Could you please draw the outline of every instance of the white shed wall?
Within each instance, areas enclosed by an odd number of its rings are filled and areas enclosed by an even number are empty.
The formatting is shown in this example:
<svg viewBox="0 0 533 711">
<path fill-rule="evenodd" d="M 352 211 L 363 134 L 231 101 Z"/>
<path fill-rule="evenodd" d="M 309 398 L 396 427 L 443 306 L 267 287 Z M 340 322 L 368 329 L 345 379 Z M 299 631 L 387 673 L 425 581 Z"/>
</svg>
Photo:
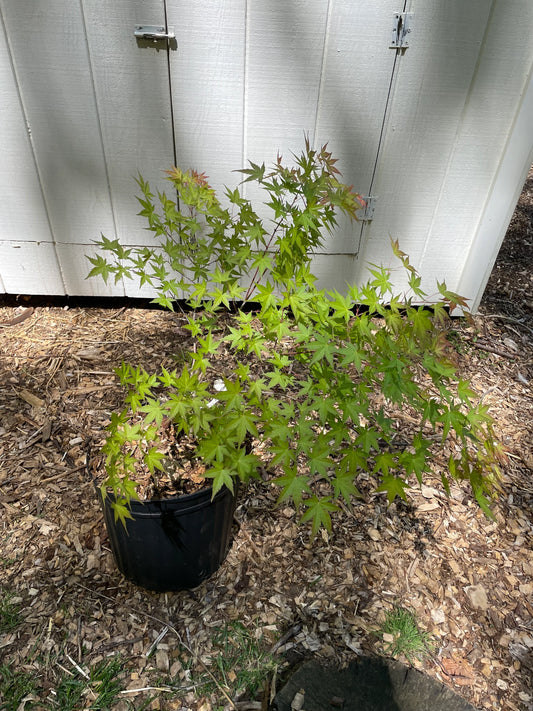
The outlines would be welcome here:
<svg viewBox="0 0 533 711">
<path fill-rule="evenodd" d="M 364 279 L 367 262 L 391 263 L 390 238 L 397 239 L 422 273 L 428 289 L 436 277 L 466 296 L 477 306 L 533 156 L 533 4 L 528 0 L 389 0 L 373 3 L 362 0 L 196 0 L 192 4 L 171 0 L 57 0 L 0 0 L 0 135 L 4 149 L 0 172 L 3 201 L 0 211 L 0 290 L 10 293 L 149 296 L 130 281 L 114 285 L 85 279 L 93 241 L 102 232 L 127 244 L 145 244 L 150 238 L 138 216 L 133 177 L 140 172 L 157 187 L 163 186 L 162 173 L 175 162 L 207 172 L 215 187 L 239 182 L 233 171 L 250 160 L 272 162 L 278 152 L 300 151 L 305 131 L 318 146 L 328 140 L 346 180 L 364 195 L 377 196 L 374 220 L 353 225 L 343 224 L 315 262 L 323 283 L 342 290 L 347 282 Z M 134 25 L 166 23 L 175 28 L 177 42 L 168 49 L 166 43 L 137 42 L 133 35 Z M 407 50 L 390 49 L 393 12 L 413 12 L 413 28 Z"/>
<path fill-rule="evenodd" d="M 526 2 L 488 2 L 480 0 L 463 3 L 443 3 L 438 0 L 412 0 L 416 30 L 411 47 L 402 58 L 394 90 L 384 144 L 373 189 L 386 206 L 365 229 L 364 242 L 356 278 L 363 279 L 366 262 L 383 261 L 391 235 L 398 239 L 424 277 L 425 284 L 430 290 L 436 279 L 446 279 L 449 288 L 460 291 L 477 307 L 486 282 L 485 271 L 491 268 L 497 254 L 493 243 L 488 250 L 486 233 L 479 230 L 493 183 L 504 160 L 518 161 L 511 193 L 507 192 L 507 204 L 498 208 L 507 215 L 496 240 L 499 248 L 527 173 L 525 166 L 533 145 L 533 111 L 524 105 L 524 120 L 530 124 L 530 132 L 523 131 L 514 139 L 522 146 L 513 158 L 506 155 L 526 91 L 530 85 L 533 62 L 533 4 Z M 491 253 L 492 264 L 470 265 L 472 277 L 466 280 L 462 276 L 474 243 L 484 255 Z M 418 31 L 425 37 L 425 43 L 417 43 Z"/>
</svg>

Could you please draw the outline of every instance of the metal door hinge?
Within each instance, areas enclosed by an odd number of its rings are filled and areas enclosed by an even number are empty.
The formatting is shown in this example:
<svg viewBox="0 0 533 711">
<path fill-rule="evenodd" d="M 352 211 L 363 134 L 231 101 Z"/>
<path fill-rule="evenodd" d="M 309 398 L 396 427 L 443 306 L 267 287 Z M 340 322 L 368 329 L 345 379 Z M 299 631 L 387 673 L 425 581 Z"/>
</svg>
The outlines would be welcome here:
<svg viewBox="0 0 533 711">
<path fill-rule="evenodd" d="M 155 41 L 162 40 L 174 40 L 175 38 L 174 27 L 168 27 L 168 32 L 163 25 L 135 25 L 134 35 L 136 38 Z"/>
<path fill-rule="evenodd" d="M 392 36 L 390 48 L 401 49 L 406 49 L 409 45 L 409 38 L 412 28 L 412 23 L 413 13 L 394 13 L 393 18 Z"/>
<path fill-rule="evenodd" d="M 358 221 L 369 221 L 373 219 L 377 200 L 377 196 L 371 196 L 362 196 L 362 198 L 365 202 L 365 206 L 362 210 L 358 217 Z"/>
</svg>

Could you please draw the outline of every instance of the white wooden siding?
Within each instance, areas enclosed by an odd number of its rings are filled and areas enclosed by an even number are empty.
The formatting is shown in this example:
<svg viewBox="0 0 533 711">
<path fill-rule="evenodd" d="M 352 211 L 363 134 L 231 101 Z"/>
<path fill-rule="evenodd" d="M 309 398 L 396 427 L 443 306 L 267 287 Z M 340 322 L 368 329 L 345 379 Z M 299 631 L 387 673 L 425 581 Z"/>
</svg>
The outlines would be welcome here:
<svg viewBox="0 0 533 711">
<path fill-rule="evenodd" d="M 368 196 L 371 190 L 373 173 L 378 153 L 390 86 L 399 55 L 389 48 L 393 14 L 399 7 L 397 0 L 385 0 L 379 3 L 355 3 L 351 0 L 338 0 L 331 4 L 329 28 L 323 62 L 323 73 L 317 114 L 316 139 L 317 146 L 328 142 L 330 149 L 339 159 L 338 166 L 348 184 L 353 184 L 363 196 Z M 359 250 L 363 224 L 343 221 L 334 238 L 327 241 L 327 251 L 333 254 L 355 255 Z M 347 263 L 343 260 L 334 260 L 333 273 L 338 273 L 338 262 Z M 354 269 L 347 274 L 349 281 L 353 281 Z M 355 260 L 350 259 L 353 268 Z"/>
<path fill-rule="evenodd" d="M 533 65 L 528 76 L 515 123 L 509 134 L 507 143 L 499 166 L 485 201 L 477 231 L 470 242 L 470 250 L 464 263 L 458 286 L 459 293 L 473 294 L 472 310 L 477 309 L 499 251 L 502 237 L 506 231 L 530 168 L 533 163 L 532 125 L 533 121 Z"/>
<path fill-rule="evenodd" d="M 49 254 L 54 252 L 53 237 L 50 228 L 28 133 L 25 114 L 11 60 L 6 29 L 0 17 L 0 128 L 2 140 L 2 159 L 0 163 L 0 189 L 3 197 L 0 212 L 0 260 L 1 286 L 4 292 L 31 293 L 37 286 L 44 293 L 62 293 L 62 284 L 54 258 L 46 260 L 51 270 L 39 284 L 29 276 L 37 251 L 36 244 L 49 246 L 40 250 L 41 255 L 45 250 Z"/>
<path fill-rule="evenodd" d="M 414 35 L 409 47 L 401 58 L 391 100 L 382 150 L 372 191 L 379 197 L 379 208 L 374 219 L 364 230 L 364 248 L 360 254 L 358 278 L 363 278 L 367 262 L 381 262 L 392 237 L 397 238 L 416 266 L 420 265 L 429 249 L 433 259 L 425 272 L 426 282 L 430 288 L 436 272 L 446 275 L 450 288 L 456 287 L 454 271 L 464 258 L 463 220 L 472 208 L 465 183 L 470 181 L 467 175 L 451 177 L 453 153 L 463 134 L 464 113 L 469 109 L 471 84 L 478 71 L 478 62 L 491 7 L 487 0 L 471 0 L 467 3 L 443 3 L 438 0 L 412 0 L 409 10 L 414 12 Z M 461 198 L 452 202 L 443 194 L 447 185 L 459 178 Z M 435 225 L 443 199 L 445 203 L 445 225 Z M 417 41 L 420 32 L 424 35 L 424 42 Z M 466 139 L 466 143 L 477 138 L 471 134 Z M 434 259 L 437 249 L 438 260 Z"/>
<path fill-rule="evenodd" d="M 477 305 L 532 157 L 533 5 L 529 0 L 382 0 L 379 4 L 361 0 L 200 0 L 186 3 L 175 0 L 69 0 L 0 0 L 0 132 L 4 153 L 0 168 L 0 184 L 5 198 L 0 209 L 0 290 L 12 293 L 123 295 L 150 295 L 132 282 L 104 285 L 100 280 L 85 280 L 93 241 L 102 232 L 129 245 L 145 244 L 151 239 L 137 213 L 134 176 L 141 172 L 157 188 L 164 187 L 163 172 L 175 162 L 207 173 L 216 188 L 240 181 L 233 171 L 250 160 L 272 162 L 278 153 L 299 152 L 306 132 L 318 147 L 328 141 L 347 182 L 360 192 L 378 197 L 374 220 L 356 225 L 342 224 L 315 263 L 323 284 L 342 289 L 347 282 L 364 279 L 367 261 L 390 263 L 390 237 L 398 238 L 429 286 L 436 276 L 467 296 Z M 137 42 L 132 34 L 136 24 L 165 24 L 173 25 L 177 41 L 168 52 L 165 43 Z M 389 47 L 394 11 L 413 12 L 413 29 L 408 50 L 397 51 Z"/>
<path fill-rule="evenodd" d="M 169 24 L 174 25 L 177 39 L 177 50 L 170 52 L 172 92 L 176 139 L 176 155 L 180 167 L 191 168 L 207 174 L 212 185 L 219 191 L 226 184 L 239 181 L 229 172 L 243 166 L 244 91 L 246 36 L 246 0 L 205 0 L 201 2 L 168 2 Z"/>
</svg>

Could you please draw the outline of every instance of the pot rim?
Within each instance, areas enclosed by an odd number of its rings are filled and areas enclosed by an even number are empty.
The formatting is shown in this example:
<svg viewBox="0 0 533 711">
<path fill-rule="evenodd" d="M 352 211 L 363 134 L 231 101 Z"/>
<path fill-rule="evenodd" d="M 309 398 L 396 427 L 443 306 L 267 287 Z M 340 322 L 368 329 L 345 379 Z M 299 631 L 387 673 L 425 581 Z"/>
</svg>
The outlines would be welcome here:
<svg viewBox="0 0 533 711">
<path fill-rule="evenodd" d="M 190 500 L 201 497 L 202 499 L 207 494 L 212 491 L 212 485 L 206 485 L 193 492 L 185 494 L 179 494 L 162 498 L 132 499 L 129 504 L 130 509 L 135 505 L 144 506 L 148 504 L 153 504 L 157 506 L 164 506 L 165 504 L 179 500 L 185 503 Z M 112 491 L 107 491 L 105 497 L 100 486 L 97 482 L 96 477 L 90 467 L 90 460 L 91 448 L 89 444 L 86 451 L 86 458 L 85 467 L 88 477 L 92 482 L 101 499 L 117 499 Z M 234 488 L 233 493 L 225 484 L 215 495 L 210 497 L 213 501 L 228 493 L 236 497 L 239 489 L 239 481 L 237 476 L 234 480 Z"/>
</svg>

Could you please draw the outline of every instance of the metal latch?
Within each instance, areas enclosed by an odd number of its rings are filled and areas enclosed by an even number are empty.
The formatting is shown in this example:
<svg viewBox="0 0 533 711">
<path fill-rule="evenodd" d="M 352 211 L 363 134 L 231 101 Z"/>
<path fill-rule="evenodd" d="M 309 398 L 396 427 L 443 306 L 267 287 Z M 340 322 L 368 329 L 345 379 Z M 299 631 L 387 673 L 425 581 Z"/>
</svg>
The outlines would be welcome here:
<svg viewBox="0 0 533 711">
<path fill-rule="evenodd" d="M 360 215 L 356 216 L 359 221 L 369 221 L 373 219 L 377 200 L 377 196 L 374 196 L 364 196 L 362 198 L 365 202 L 365 206 Z"/>
<path fill-rule="evenodd" d="M 409 37 L 412 27 L 412 23 L 413 13 L 394 13 L 393 18 L 392 38 L 391 41 L 390 48 L 403 49 L 407 48 L 409 45 Z"/>
<path fill-rule="evenodd" d="M 136 38 L 155 41 L 162 40 L 171 40 L 175 39 L 174 28 L 169 26 L 167 31 L 164 26 L 158 25 L 135 25 L 134 35 Z"/>
</svg>

